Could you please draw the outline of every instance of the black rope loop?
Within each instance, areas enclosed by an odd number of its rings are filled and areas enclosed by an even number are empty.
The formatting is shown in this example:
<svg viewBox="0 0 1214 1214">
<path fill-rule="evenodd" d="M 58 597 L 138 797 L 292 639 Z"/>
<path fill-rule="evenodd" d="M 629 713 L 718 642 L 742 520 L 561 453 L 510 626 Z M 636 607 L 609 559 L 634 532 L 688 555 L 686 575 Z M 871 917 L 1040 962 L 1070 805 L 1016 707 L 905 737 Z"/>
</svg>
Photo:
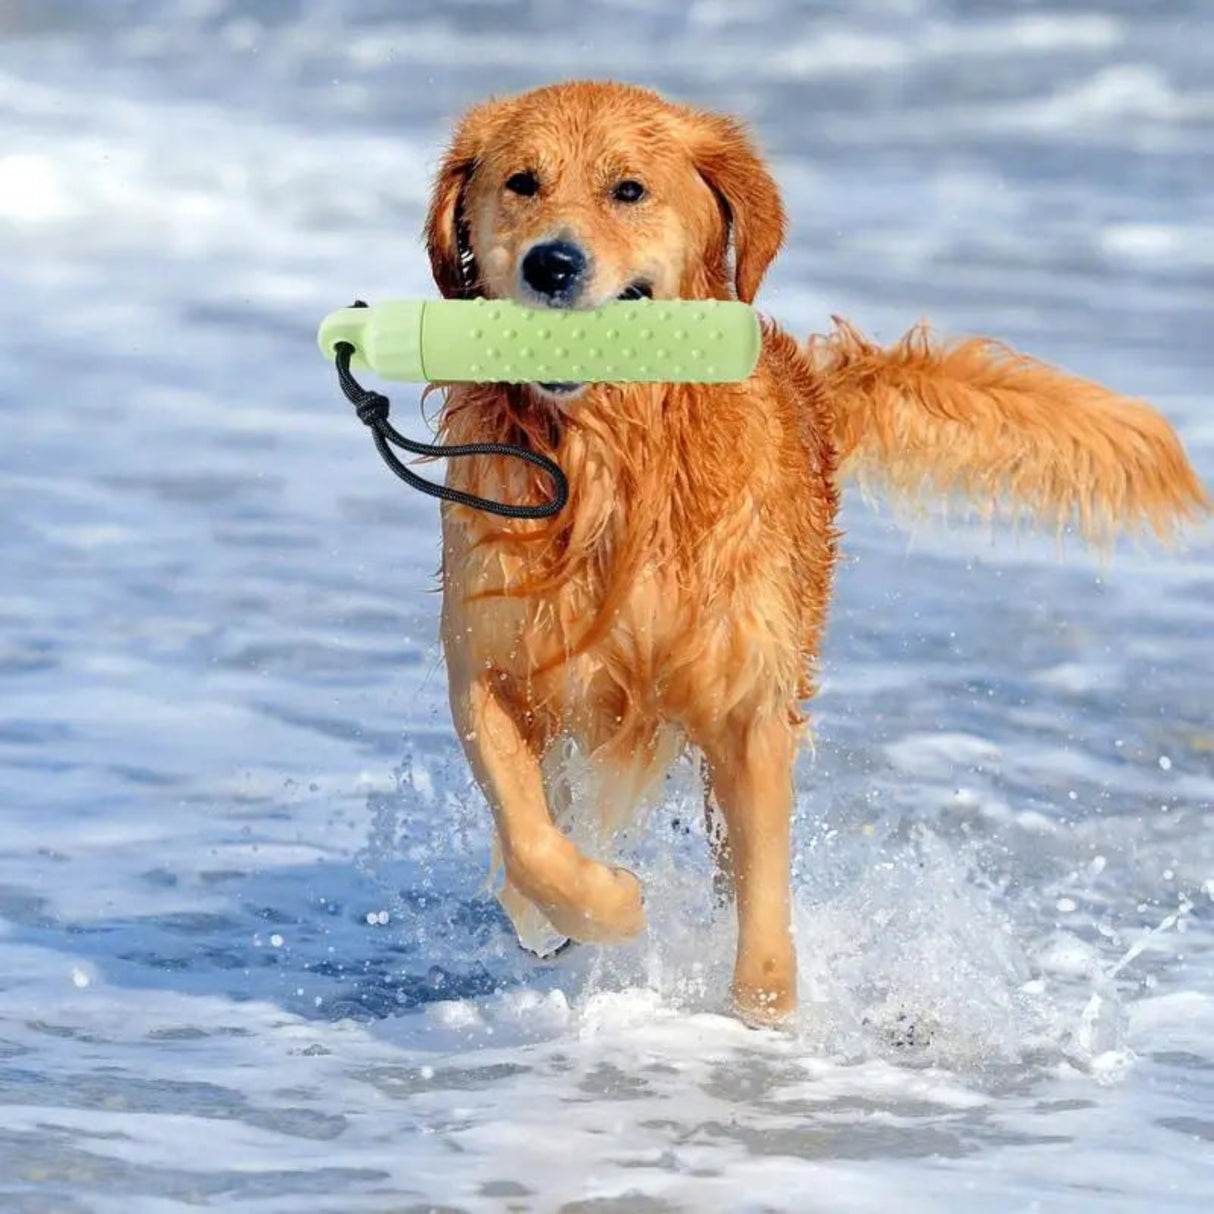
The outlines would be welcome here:
<svg viewBox="0 0 1214 1214">
<path fill-rule="evenodd" d="M 447 445 L 418 442 L 399 433 L 389 422 L 390 401 L 382 393 L 362 387 L 351 373 L 350 364 L 355 348 L 350 342 L 335 343 L 335 363 L 340 386 L 361 421 L 371 429 L 376 448 L 389 469 L 406 484 L 430 496 L 506 518 L 523 519 L 544 519 L 558 514 L 568 502 L 568 481 L 560 467 L 546 456 L 515 445 L 492 442 Z M 499 456 L 519 459 L 541 469 L 553 482 L 553 497 L 538 505 L 518 505 L 492 500 L 422 478 L 400 460 L 392 450 L 393 446 L 416 455 L 450 458 L 477 456 Z M 359 301 L 352 306 L 367 306 Z"/>
</svg>

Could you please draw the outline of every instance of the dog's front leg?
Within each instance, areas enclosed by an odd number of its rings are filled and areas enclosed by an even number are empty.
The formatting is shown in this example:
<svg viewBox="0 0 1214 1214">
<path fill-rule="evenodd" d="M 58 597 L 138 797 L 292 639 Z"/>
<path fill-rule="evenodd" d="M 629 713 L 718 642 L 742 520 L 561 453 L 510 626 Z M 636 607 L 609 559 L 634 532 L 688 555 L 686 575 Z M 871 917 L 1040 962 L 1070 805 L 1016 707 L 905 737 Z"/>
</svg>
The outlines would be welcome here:
<svg viewBox="0 0 1214 1214">
<path fill-rule="evenodd" d="M 703 742 L 713 793 L 725 818 L 738 919 L 738 941 L 732 993 L 739 1014 L 749 1023 L 766 1025 L 782 1023 L 793 1012 L 796 1001 L 796 962 L 791 930 L 790 872 L 790 844 L 792 805 L 792 771 L 796 744 L 792 727 L 784 720 L 759 723 L 732 720 Z"/>
<path fill-rule="evenodd" d="M 586 859 L 553 823 L 546 803 L 537 746 L 522 729 L 519 710 L 499 688 L 491 672 L 463 681 L 452 671 L 451 702 L 455 724 L 474 773 L 493 812 L 509 885 L 539 908 L 557 931 L 574 940 L 603 943 L 623 941 L 639 932 L 644 922 L 640 884 L 631 873 Z"/>
</svg>

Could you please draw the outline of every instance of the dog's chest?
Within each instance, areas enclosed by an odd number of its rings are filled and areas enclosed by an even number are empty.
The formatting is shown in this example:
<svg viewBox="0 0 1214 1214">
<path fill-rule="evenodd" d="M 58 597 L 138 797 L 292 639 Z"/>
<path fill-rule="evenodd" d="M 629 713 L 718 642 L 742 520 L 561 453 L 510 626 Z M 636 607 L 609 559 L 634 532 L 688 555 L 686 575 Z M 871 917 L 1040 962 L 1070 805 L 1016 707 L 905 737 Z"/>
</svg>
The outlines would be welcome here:
<svg viewBox="0 0 1214 1214">
<path fill-rule="evenodd" d="M 469 543 L 462 535 L 447 550 L 444 584 L 444 644 L 474 677 L 489 674 L 505 678 L 529 708 L 542 708 L 544 722 L 577 738 L 589 753 L 621 738 L 645 748 L 663 721 L 677 724 L 693 737 L 703 735 L 722 714 L 784 711 L 797 698 L 803 667 L 793 627 L 795 614 L 782 594 L 773 597 L 770 583 L 736 588 L 716 603 L 689 591 L 689 571 L 673 562 L 650 558 L 621 578 L 615 575 L 605 554 L 535 594 L 516 593 L 536 572 L 525 555 Z"/>
<path fill-rule="evenodd" d="M 527 553 L 507 552 L 496 546 L 469 544 L 463 535 L 448 546 L 444 567 L 444 629 L 450 641 L 468 647 L 477 668 L 491 667 L 518 678 L 529 678 L 548 667 L 561 668 L 566 682 L 573 671 L 584 685 L 602 670 L 612 670 L 622 677 L 658 672 L 680 629 L 672 573 L 655 562 L 645 564 L 617 585 L 608 552 L 601 554 L 535 593 L 525 592 L 538 574 Z"/>
</svg>

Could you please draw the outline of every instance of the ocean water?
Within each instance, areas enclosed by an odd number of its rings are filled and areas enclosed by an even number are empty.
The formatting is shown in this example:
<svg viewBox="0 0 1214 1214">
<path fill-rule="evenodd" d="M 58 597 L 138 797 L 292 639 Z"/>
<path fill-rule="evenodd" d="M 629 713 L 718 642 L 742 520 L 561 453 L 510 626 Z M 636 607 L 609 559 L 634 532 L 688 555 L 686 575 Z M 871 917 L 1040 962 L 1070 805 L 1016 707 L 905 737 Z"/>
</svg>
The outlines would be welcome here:
<svg viewBox="0 0 1214 1214">
<path fill-rule="evenodd" d="M 576 949 L 545 963 L 519 951 L 486 889 L 488 825 L 449 726 L 436 628 L 437 511 L 386 474 L 312 346 L 318 317 L 350 300 L 430 292 L 419 232 L 429 178 L 453 117 L 481 97 L 579 74 L 636 80 L 749 119 L 771 155 L 794 225 L 761 299 L 766 310 L 806 334 L 840 313 L 887 340 L 924 315 L 946 332 L 987 332 L 1156 403 L 1174 421 L 1206 481 L 1214 480 L 1214 95 L 1210 4 L 860 0 L 856 3 L 486 0 L 442 4 L 377 0 L 7 0 L 0 15 L 0 1210 L 15 1212 L 711 1211 L 1210 1210 L 1214 1200 L 1214 537 L 1207 526 L 1178 554 L 1126 548 L 1101 561 L 1069 543 L 943 520 L 900 521 L 852 496 L 813 750 L 800 767 L 795 897 L 804 1004 L 791 1034 L 750 1032 L 724 1014 L 732 928 L 709 904 L 707 855 L 690 772 L 676 769 L 631 860 L 647 883 L 650 931 L 625 950 Z M 397 387 L 395 420 L 424 435 L 415 393 Z"/>
</svg>

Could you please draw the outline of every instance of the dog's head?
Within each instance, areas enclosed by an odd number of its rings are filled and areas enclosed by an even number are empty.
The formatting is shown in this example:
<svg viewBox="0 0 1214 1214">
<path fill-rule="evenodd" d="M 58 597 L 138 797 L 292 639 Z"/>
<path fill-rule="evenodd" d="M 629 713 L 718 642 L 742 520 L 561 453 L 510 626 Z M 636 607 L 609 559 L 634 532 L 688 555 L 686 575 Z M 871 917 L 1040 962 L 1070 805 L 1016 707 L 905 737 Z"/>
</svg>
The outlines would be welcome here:
<svg viewBox="0 0 1214 1214">
<path fill-rule="evenodd" d="M 572 82 L 477 106 L 465 117 L 440 168 L 426 226 L 426 238 L 435 280 L 445 296 L 508 298 L 530 307 L 593 308 L 618 298 L 738 298 L 750 303 L 783 239 L 784 217 L 777 187 L 744 130 L 732 120 L 668 103 L 649 90 L 609 83 Z M 557 395 L 577 385 L 548 385 Z"/>
</svg>

